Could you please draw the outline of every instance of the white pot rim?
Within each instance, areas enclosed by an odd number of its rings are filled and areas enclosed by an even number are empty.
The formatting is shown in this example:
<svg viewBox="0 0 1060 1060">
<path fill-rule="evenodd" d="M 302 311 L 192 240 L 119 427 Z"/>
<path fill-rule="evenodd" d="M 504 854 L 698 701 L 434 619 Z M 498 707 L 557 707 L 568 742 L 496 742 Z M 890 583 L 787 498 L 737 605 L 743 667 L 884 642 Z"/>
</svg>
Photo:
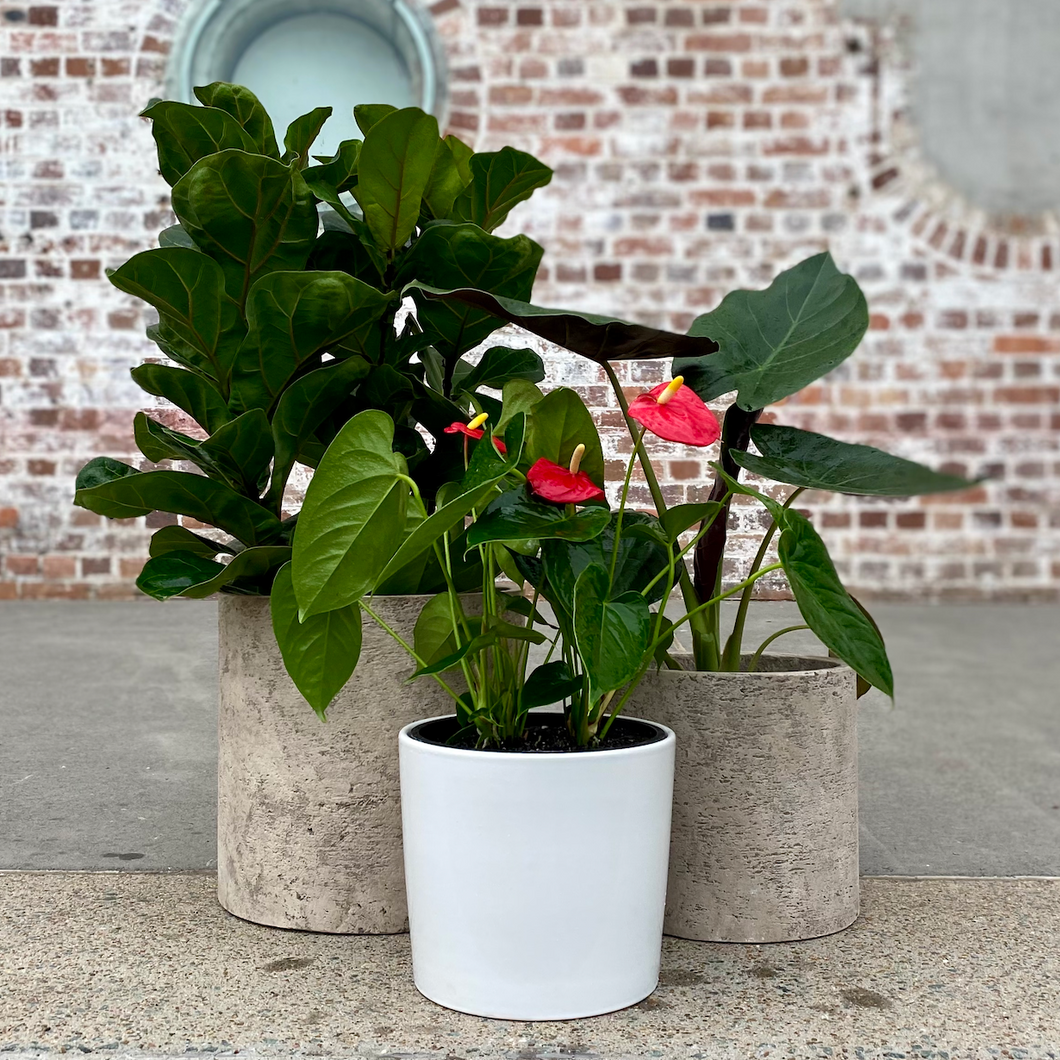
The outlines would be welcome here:
<svg viewBox="0 0 1060 1060">
<path fill-rule="evenodd" d="M 411 731 L 419 726 L 454 717 L 451 713 L 418 720 L 404 726 L 399 732 L 399 742 L 418 748 L 428 749 L 431 753 L 456 759 L 470 757 L 477 761 L 505 761 L 509 762 L 556 761 L 580 762 L 590 758 L 595 760 L 619 756 L 630 757 L 653 754 L 669 743 L 676 742 L 674 732 L 669 727 L 646 719 L 623 715 L 619 718 L 641 723 L 662 733 L 662 738 L 631 747 L 607 748 L 588 750 L 515 752 L 468 748 L 450 747 L 412 737 Z"/>
</svg>

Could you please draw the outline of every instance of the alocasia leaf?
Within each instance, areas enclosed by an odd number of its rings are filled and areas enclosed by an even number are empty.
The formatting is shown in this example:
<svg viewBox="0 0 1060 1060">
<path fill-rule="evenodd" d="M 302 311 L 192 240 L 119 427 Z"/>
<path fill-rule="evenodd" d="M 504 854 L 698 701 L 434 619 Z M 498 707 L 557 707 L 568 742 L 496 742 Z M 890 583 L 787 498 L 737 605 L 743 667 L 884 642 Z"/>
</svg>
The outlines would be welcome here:
<svg viewBox="0 0 1060 1060">
<path fill-rule="evenodd" d="M 551 169 L 527 153 L 506 146 L 497 152 L 477 153 L 470 158 L 471 181 L 456 198 L 452 208 L 453 220 L 472 222 L 490 233 L 503 222 L 512 208 L 532 195 L 535 190 L 549 183 L 553 174 Z"/>
<path fill-rule="evenodd" d="M 864 296 L 853 277 L 840 273 L 828 252 L 807 259 L 780 274 L 765 291 L 731 291 L 716 309 L 695 319 L 689 331 L 689 336 L 709 336 L 720 344 L 720 352 L 705 359 L 683 355 L 673 363 L 673 374 L 682 374 L 687 382 L 706 402 L 736 389 L 738 406 L 746 410 L 759 409 L 797 392 L 837 366 L 855 350 L 868 326 L 868 310 Z"/>
<path fill-rule="evenodd" d="M 362 641 L 362 623 L 360 609 L 356 604 L 299 621 L 298 607 L 293 588 L 290 564 L 285 564 L 277 573 L 270 595 L 270 604 L 273 628 L 285 667 L 299 691 L 323 721 L 330 703 L 350 678 L 358 662 Z"/>
</svg>

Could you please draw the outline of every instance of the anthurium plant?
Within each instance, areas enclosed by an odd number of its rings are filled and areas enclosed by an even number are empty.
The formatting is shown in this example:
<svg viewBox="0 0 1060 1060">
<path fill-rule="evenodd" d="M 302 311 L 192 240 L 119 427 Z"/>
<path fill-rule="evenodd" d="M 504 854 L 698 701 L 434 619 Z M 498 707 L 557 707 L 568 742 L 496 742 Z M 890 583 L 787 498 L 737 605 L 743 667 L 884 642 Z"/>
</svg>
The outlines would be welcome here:
<svg viewBox="0 0 1060 1060">
<path fill-rule="evenodd" d="M 354 108 L 362 138 L 344 141 L 332 157 L 312 156 L 312 145 L 332 108 L 318 108 L 292 122 L 279 145 L 269 116 L 252 93 L 237 84 L 217 83 L 194 90 L 200 105 L 155 100 L 146 110 L 178 223 L 160 233 L 159 247 L 138 254 L 108 275 L 114 286 L 147 302 L 159 316 L 148 332 L 165 359 L 140 365 L 131 374 L 143 390 L 180 408 L 199 430 L 189 435 L 144 412 L 134 418 L 134 438 L 146 461 L 190 463 L 196 470 L 140 469 L 107 457 L 93 459 L 78 475 L 75 503 L 109 518 L 132 518 L 159 511 L 196 520 L 222 532 L 218 539 L 175 524 L 156 531 L 138 586 L 154 598 L 202 597 L 217 591 L 268 595 L 277 570 L 290 559 L 295 516 L 284 518 L 284 492 L 296 462 L 315 468 L 351 417 L 378 409 L 393 423 L 395 451 L 430 509 L 441 485 L 463 475 L 461 445 L 445 428 L 472 412 L 498 408 L 486 389 L 543 378 L 542 360 L 529 349 L 491 348 L 473 363 L 464 356 L 504 323 L 475 307 L 416 298 L 410 313 L 399 292 L 411 279 L 442 286 L 472 285 L 506 297 L 528 298 L 543 249 L 524 235 L 502 238 L 492 233 L 514 207 L 550 180 L 550 168 L 514 148 L 477 154 L 454 136 L 440 137 L 436 118 L 418 109 L 373 105 Z M 432 560 L 392 572 L 391 593 L 432 591 L 445 583 Z"/>
<path fill-rule="evenodd" d="M 795 503 L 805 489 L 862 495 L 904 497 L 970 488 L 974 483 L 881 451 L 791 427 L 760 422 L 766 408 L 794 394 L 841 364 L 858 346 L 869 324 L 866 301 L 854 278 L 839 271 L 829 253 L 821 253 L 781 273 L 766 290 L 731 292 L 714 310 L 695 319 L 686 336 L 672 335 L 644 344 L 636 326 L 617 319 L 541 307 L 479 290 L 420 288 L 421 295 L 479 308 L 597 362 L 609 379 L 625 419 L 664 534 L 664 547 L 676 561 L 676 583 L 683 599 L 697 670 L 735 670 L 751 665 L 777 636 L 809 627 L 832 653 L 858 672 L 860 693 L 874 686 L 893 696 L 893 675 L 881 634 L 864 607 L 843 587 L 821 535 Z M 668 509 L 645 444 L 645 430 L 673 441 L 691 441 L 678 428 L 686 403 L 713 401 L 734 395 L 722 418 L 714 481 L 698 515 L 693 504 Z M 755 581 L 777 569 L 784 572 L 805 624 L 776 632 L 748 661 L 743 649 L 743 633 Z M 741 494 L 762 505 L 768 517 L 760 547 L 738 585 L 722 588 L 727 533 L 731 503 Z M 630 357 L 672 357 L 672 371 L 683 381 L 674 398 L 665 384 L 628 402 L 612 362 Z M 721 629 L 721 600 L 740 595 L 735 624 L 725 639 Z M 761 491 L 741 481 L 741 471 L 753 472 L 767 484 Z M 764 562 L 776 538 L 778 562 Z M 690 539 L 682 543 L 678 535 L 698 523 Z M 680 663 L 666 654 L 658 662 L 676 668 Z M 692 556 L 691 572 L 683 561 Z"/>
</svg>

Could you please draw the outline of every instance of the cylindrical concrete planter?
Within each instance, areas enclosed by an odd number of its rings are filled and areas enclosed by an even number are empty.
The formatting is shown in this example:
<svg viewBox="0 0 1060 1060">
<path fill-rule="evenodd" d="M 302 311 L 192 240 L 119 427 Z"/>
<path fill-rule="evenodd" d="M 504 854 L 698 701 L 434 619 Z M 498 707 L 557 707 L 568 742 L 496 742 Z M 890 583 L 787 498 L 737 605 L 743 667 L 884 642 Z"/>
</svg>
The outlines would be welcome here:
<svg viewBox="0 0 1060 1060">
<path fill-rule="evenodd" d="M 430 680 L 405 683 L 414 666 L 402 648 L 369 619 L 364 621 L 362 651 L 356 672 L 332 703 L 324 724 L 302 698 L 285 671 L 272 629 L 268 599 L 221 594 L 219 611 L 220 687 L 218 794 L 218 895 L 222 907 L 242 918 L 269 926 L 335 933 L 396 933 L 408 928 L 401 840 L 397 739 L 401 727 L 427 713 L 448 711 L 450 699 Z M 391 627 L 409 641 L 426 596 L 375 597 L 374 607 Z"/>
<path fill-rule="evenodd" d="M 663 727 L 622 719 L 614 727 L 644 742 L 596 751 L 520 753 L 465 749 L 443 745 L 454 723 L 445 717 L 405 728 L 400 735 L 401 788 L 414 982 L 422 994 L 441 1005 L 475 1015 L 516 1020 L 569 1019 L 600 1014 L 637 1003 L 656 988 L 659 973 L 672 799 L 674 735 Z"/>
<path fill-rule="evenodd" d="M 766 655 L 755 673 L 651 671 L 631 698 L 628 711 L 673 728 L 677 739 L 673 825 L 665 924 L 665 933 L 693 940 L 753 943 L 789 941 L 826 935 L 851 925 L 859 913 L 856 682 L 854 671 L 832 659 Z"/>
</svg>

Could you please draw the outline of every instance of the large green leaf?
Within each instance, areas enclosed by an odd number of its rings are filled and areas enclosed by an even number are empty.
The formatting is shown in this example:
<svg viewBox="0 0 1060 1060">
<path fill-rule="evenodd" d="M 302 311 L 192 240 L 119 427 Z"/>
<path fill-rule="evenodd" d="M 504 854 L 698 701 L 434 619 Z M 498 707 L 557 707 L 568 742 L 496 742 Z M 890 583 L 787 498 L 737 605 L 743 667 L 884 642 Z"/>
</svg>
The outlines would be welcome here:
<svg viewBox="0 0 1060 1060">
<path fill-rule="evenodd" d="M 605 694 L 622 686 L 636 674 L 642 665 L 650 644 L 650 627 L 651 617 L 647 601 L 639 593 L 629 592 L 611 600 L 609 570 L 598 564 L 591 564 L 582 571 L 575 586 L 573 625 L 576 645 L 589 686 L 589 701 L 596 702 Z"/>
<path fill-rule="evenodd" d="M 223 530 L 247 545 L 269 543 L 278 539 L 282 531 L 280 521 L 264 508 L 220 482 L 195 474 L 177 471 L 158 471 L 142 473 L 124 473 L 119 477 L 89 485 L 95 477 L 86 466 L 78 477 L 74 503 L 109 518 L 130 518 L 156 511 L 185 515 Z"/>
<path fill-rule="evenodd" d="M 448 592 L 440 592 L 427 601 L 417 618 L 414 630 L 413 643 L 416 653 L 425 665 L 431 665 L 452 654 L 456 649 L 457 643 L 453 624 L 452 601 Z"/>
<path fill-rule="evenodd" d="M 358 182 L 353 191 L 377 245 L 389 254 L 402 247 L 412 234 L 419 218 L 422 197 L 430 179 L 438 138 L 437 120 L 418 108 L 410 107 L 385 115 L 367 130 L 358 162 Z"/>
<path fill-rule="evenodd" d="M 351 676 L 358 662 L 362 640 L 361 612 L 357 604 L 299 621 L 297 600 L 294 593 L 290 564 L 285 564 L 276 575 L 270 595 L 270 604 L 273 628 L 285 667 L 299 691 L 318 715 L 325 721 L 327 707 Z"/>
<path fill-rule="evenodd" d="M 485 351 L 476 366 L 463 361 L 457 363 L 453 378 L 453 394 L 473 391 L 480 387 L 502 389 L 509 380 L 521 379 L 534 383 L 539 382 L 545 378 L 544 362 L 537 353 L 529 349 L 515 349 L 507 347 L 494 347 Z"/>
<path fill-rule="evenodd" d="M 315 195 L 324 201 L 328 201 L 318 188 L 332 195 L 351 189 L 356 183 L 358 161 L 362 145 L 361 140 L 347 140 L 340 143 L 335 155 L 318 159 L 320 165 L 308 167 L 302 173 L 308 185 Z"/>
<path fill-rule="evenodd" d="M 177 247 L 194 250 L 200 250 L 181 225 L 177 223 L 162 230 L 159 235 L 158 242 L 160 247 Z"/>
<path fill-rule="evenodd" d="M 161 320 L 195 352 L 196 362 L 191 366 L 224 385 L 242 335 L 237 306 L 225 293 L 223 271 L 208 254 L 179 247 L 160 247 L 136 254 L 117 269 L 108 272 L 109 281 L 118 289 L 142 299 L 158 310 Z"/>
<path fill-rule="evenodd" d="M 227 293 L 242 306 L 255 279 L 270 272 L 303 269 L 318 230 L 318 217 L 313 198 L 297 168 L 267 157 L 230 149 L 199 160 L 173 187 L 172 206 L 183 227 L 190 233 L 200 247 L 222 266 Z"/>
<path fill-rule="evenodd" d="M 543 251 L 542 247 L 524 235 L 504 239 L 494 236 L 471 224 L 452 225 L 440 224 L 427 228 L 404 259 L 398 282 L 415 277 L 425 283 L 443 287 L 463 286 L 483 289 L 517 298 L 529 297 Z M 451 360 L 478 345 L 503 324 L 495 315 L 464 302 L 427 298 L 415 284 L 410 290 L 417 304 L 417 319 L 430 340 Z"/>
<path fill-rule="evenodd" d="M 187 414 L 210 434 L 229 420 L 230 415 L 225 401 L 216 387 L 198 374 L 176 367 L 149 363 L 137 366 L 131 370 L 132 377 L 139 387 L 147 393 L 164 398 Z"/>
<path fill-rule="evenodd" d="M 299 374 L 316 365 L 314 359 L 326 351 L 340 358 L 349 354 L 378 355 L 378 324 L 393 298 L 343 272 L 277 272 L 263 277 L 254 284 L 247 300 L 248 335 L 238 353 L 232 379 L 232 406 L 247 409 L 270 409 L 287 386 Z"/>
<path fill-rule="evenodd" d="M 315 431 L 331 414 L 348 400 L 353 386 L 367 374 L 369 366 L 363 358 L 355 356 L 328 364 L 297 379 L 283 391 L 276 406 L 272 427 L 275 455 L 269 501 L 278 504 L 294 463 L 302 458 L 304 449 L 312 439 Z"/>
<path fill-rule="evenodd" d="M 152 536 L 149 547 L 149 556 L 154 557 L 175 551 L 188 552 L 208 560 L 214 560 L 219 552 L 231 553 L 233 550 L 225 544 L 221 544 L 199 535 L 184 527 L 176 525 L 159 528 Z"/>
<path fill-rule="evenodd" d="M 219 468 L 232 485 L 247 496 L 259 497 L 267 483 L 269 470 L 274 454 L 272 429 L 266 414 L 259 409 L 254 409 L 234 418 L 199 444 L 199 451 Z"/>
<path fill-rule="evenodd" d="M 285 151 L 282 161 L 286 163 L 294 162 L 300 169 L 305 169 L 308 160 L 310 148 L 327 120 L 333 112 L 332 107 L 320 107 L 300 116 L 291 122 L 286 132 L 284 141 Z"/>
<path fill-rule="evenodd" d="M 527 153 L 506 146 L 497 152 L 477 153 L 470 158 L 469 166 L 472 177 L 471 183 L 457 196 L 452 208 L 452 219 L 459 221 L 469 221 L 490 232 L 501 224 L 515 205 L 529 198 L 535 190 L 549 183 L 553 174 L 551 169 Z"/>
<path fill-rule="evenodd" d="M 166 460 L 191 461 L 205 471 L 209 470 L 198 463 L 199 440 L 169 428 L 149 417 L 143 412 L 138 412 L 134 418 L 133 425 L 134 439 L 141 453 L 151 462 L 156 463 Z"/>
<path fill-rule="evenodd" d="M 841 584 L 825 545 L 809 521 L 797 511 L 786 509 L 778 549 L 779 557 L 801 613 L 807 624 L 828 649 L 874 686 L 893 697 L 893 676 L 884 644 L 876 628 Z"/>
<path fill-rule="evenodd" d="M 527 459 L 531 464 L 542 457 L 560 465 L 568 466 L 576 446 L 583 443 L 586 447 L 580 466 L 598 486 L 604 486 L 604 460 L 601 442 L 594 421 L 581 396 L 571 388 L 558 388 L 549 393 L 539 402 L 534 405 L 529 415 L 529 434 L 526 451 Z"/>
<path fill-rule="evenodd" d="M 193 88 L 196 98 L 205 106 L 219 109 L 232 115 L 243 128 L 259 152 L 270 157 L 280 158 L 272 123 L 268 113 L 254 94 L 244 86 L 222 82 L 216 82 L 206 86 Z"/>
<path fill-rule="evenodd" d="M 537 667 L 527 678 L 522 691 L 520 703 L 521 709 L 528 710 L 561 702 L 576 693 L 582 686 L 583 682 L 581 676 L 572 676 L 567 663 L 561 660 L 547 663 Z"/>
<path fill-rule="evenodd" d="M 502 389 L 502 415 L 495 425 L 495 430 L 501 430 L 516 416 L 522 414 L 529 415 L 534 407 L 543 399 L 543 395 L 539 388 L 526 379 L 514 378 L 505 383 Z"/>
<path fill-rule="evenodd" d="M 306 493 L 294 539 L 293 576 L 302 618 L 354 604 L 373 588 L 403 538 L 408 487 L 401 477 L 406 471 L 404 458 L 393 452 L 394 421 L 378 410 L 368 410 L 353 417 L 337 434 L 320 463 Z"/>
<path fill-rule="evenodd" d="M 452 149 L 446 140 L 439 140 L 429 180 L 423 195 L 423 210 L 430 219 L 442 219 L 450 217 L 454 202 L 463 189 L 465 184 Z"/>
<path fill-rule="evenodd" d="M 826 436 L 786 426 L 757 424 L 751 428 L 751 439 L 762 455 L 733 451 L 732 456 L 741 467 L 769 479 L 797 486 L 850 494 L 884 496 L 912 496 L 972 488 L 976 483 L 958 476 L 936 472 L 927 467 L 872 447 L 841 442 Z"/>
<path fill-rule="evenodd" d="M 374 287 L 383 288 L 382 270 L 386 264 L 374 249 L 369 247 L 351 231 L 328 229 L 323 231 L 314 244 L 307 266 L 310 270 L 327 272 L 342 271 Z"/>
<path fill-rule="evenodd" d="M 584 507 L 569 515 L 565 506 L 552 505 L 529 496 L 524 486 L 506 493 L 494 500 L 467 531 L 468 545 L 475 546 L 489 541 L 506 542 L 521 542 L 531 539 L 559 538 L 568 541 L 583 541 L 598 536 L 609 523 L 610 511 L 602 507 Z"/>
<path fill-rule="evenodd" d="M 806 259 L 780 274 L 765 291 L 731 291 L 716 309 L 695 319 L 688 333 L 692 336 L 708 335 L 720 344 L 720 352 L 706 359 L 681 357 L 673 363 L 673 373 L 684 375 L 686 382 L 706 401 L 731 391 L 738 391 L 737 403 L 745 410 L 759 409 L 797 392 L 837 366 L 855 350 L 868 326 L 868 310 L 864 296 L 853 277 L 840 273 L 828 252 Z"/>
<path fill-rule="evenodd" d="M 174 185 L 199 159 L 226 149 L 235 149 L 251 152 L 256 151 L 256 145 L 237 120 L 223 110 L 210 107 L 200 107 L 179 102 L 159 100 L 143 111 L 141 116 L 151 119 L 153 136 L 156 142 L 159 170 L 162 176 L 170 186 Z"/>
<path fill-rule="evenodd" d="M 374 125 L 378 124 L 382 119 L 397 112 L 397 108 L 391 104 L 379 103 L 377 104 L 359 104 L 355 106 L 353 111 L 355 121 L 362 134 L 366 135 Z"/>
<path fill-rule="evenodd" d="M 147 515 L 155 509 L 141 505 L 133 496 L 122 500 L 112 494 L 105 500 L 95 497 L 95 490 L 121 483 L 125 480 L 142 475 L 138 470 L 120 461 L 107 457 L 96 457 L 83 466 L 76 477 L 74 504 L 96 512 L 110 518 L 134 518 Z M 107 507 L 105 511 L 99 511 L 92 503 Z"/>
<path fill-rule="evenodd" d="M 291 548 L 284 546 L 260 546 L 245 549 L 232 557 L 228 563 L 222 564 L 205 559 L 199 551 L 166 551 L 148 560 L 136 582 L 141 591 L 161 601 L 176 596 L 197 599 L 203 599 L 242 579 L 258 579 L 290 560 Z"/>
<path fill-rule="evenodd" d="M 681 335 L 600 315 L 579 313 L 572 310 L 539 307 L 516 299 L 468 287 L 448 289 L 415 280 L 406 284 L 406 293 L 465 304 L 525 329 L 547 340 L 598 362 L 671 357 L 699 357 L 713 352 L 719 347 L 710 339 L 694 335 Z"/>
</svg>

